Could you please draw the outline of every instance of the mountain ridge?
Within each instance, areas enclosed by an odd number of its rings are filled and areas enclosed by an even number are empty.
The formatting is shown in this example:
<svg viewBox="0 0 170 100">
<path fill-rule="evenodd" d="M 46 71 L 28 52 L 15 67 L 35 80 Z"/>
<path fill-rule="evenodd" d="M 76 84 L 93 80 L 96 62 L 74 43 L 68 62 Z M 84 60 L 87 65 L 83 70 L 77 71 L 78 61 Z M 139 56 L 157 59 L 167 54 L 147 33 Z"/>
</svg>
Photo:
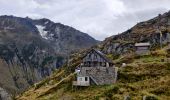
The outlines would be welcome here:
<svg viewBox="0 0 170 100">
<path fill-rule="evenodd" d="M 98 41 L 88 35 L 73 28 L 70 29 L 70 27 L 61 24 L 57 24 L 57 25 L 53 22 L 52 22 L 48 25 L 45 26 L 48 28 L 41 30 L 44 31 L 48 30 L 48 35 L 53 34 L 55 34 L 50 37 L 50 39 L 45 39 L 40 35 L 42 34 L 38 29 L 36 26 L 38 24 L 43 26 L 45 24 L 43 21 L 39 20 L 34 21 L 29 18 L 24 18 L 12 16 L 8 16 L 7 15 L 3 16 L 0 16 L 0 62 L 1 60 L 0 67 L 0 77 L 1 75 L 0 80 L 0 87 L 6 89 L 9 93 L 16 94 L 23 91 L 36 82 L 37 82 L 48 76 L 57 68 L 64 64 L 67 60 L 67 56 L 72 52 L 74 52 L 79 49 L 84 49 L 89 47 L 98 43 Z M 76 38 L 80 38 L 80 42 L 82 45 L 78 45 L 79 39 L 77 42 Z M 59 32 L 54 30 L 57 28 L 61 31 Z M 72 35 L 68 37 L 67 33 Z M 7 73 L 3 73 L 3 71 L 5 72 Z"/>
</svg>

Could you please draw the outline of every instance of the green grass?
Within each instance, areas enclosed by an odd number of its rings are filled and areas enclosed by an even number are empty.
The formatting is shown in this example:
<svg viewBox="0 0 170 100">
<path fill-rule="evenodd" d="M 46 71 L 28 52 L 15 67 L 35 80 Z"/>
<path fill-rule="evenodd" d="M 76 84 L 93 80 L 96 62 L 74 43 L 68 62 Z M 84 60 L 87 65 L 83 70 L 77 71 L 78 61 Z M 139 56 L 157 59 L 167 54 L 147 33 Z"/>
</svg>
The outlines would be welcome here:
<svg viewBox="0 0 170 100">
<path fill-rule="evenodd" d="M 116 84 L 107 85 L 101 86 L 79 87 L 72 87 L 72 84 L 71 84 L 75 77 L 71 77 L 57 85 L 53 90 L 46 94 L 42 96 L 38 97 L 38 93 L 43 93 L 46 88 L 52 88 L 56 84 L 61 81 L 62 78 L 68 76 L 70 71 L 66 71 L 71 69 L 67 68 L 69 67 L 65 67 L 59 70 L 49 78 L 44 81 L 43 80 L 41 84 L 38 88 L 34 89 L 31 89 L 23 94 L 17 99 L 22 100 L 64 100 L 117 100 L 123 100 L 125 95 L 126 96 L 130 96 L 132 100 L 142 100 L 143 96 L 147 96 L 146 97 L 147 100 L 170 100 L 170 64 L 164 61 L 164 62 L 161 60 L 166 58 L 166 52 L 163 50 L 159 50 L 161 51 L 156 51 L 150 55 L 142 56 L 131 55 L 127 55 L 123 56 L 116 60 L 116 62 L 119 68 L 118 76 L 118 80 Z M 72 72 L 77 64 L 78 64 L 79 60 L 77 61 L 73 61 L 75 62 L 71 65 L 72 67 L 71 72 Z M 125 67 L 121 67 L 118 65 L 125 61 L 127 61 L 127 66 Z"/>
</svg>

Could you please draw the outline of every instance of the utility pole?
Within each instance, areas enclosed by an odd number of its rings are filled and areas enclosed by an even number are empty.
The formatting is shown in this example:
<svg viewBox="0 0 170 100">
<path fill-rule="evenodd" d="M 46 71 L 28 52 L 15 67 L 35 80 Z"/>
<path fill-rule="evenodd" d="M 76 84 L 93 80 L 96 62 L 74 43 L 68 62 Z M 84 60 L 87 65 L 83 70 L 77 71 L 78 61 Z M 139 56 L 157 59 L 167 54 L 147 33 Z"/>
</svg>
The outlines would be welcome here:
<svg viewBox="0 0 170 100">
<path fill-rule="evenodd" d="M 162 32 L 159 27 L 158 25 L 157 32 L 159 33 L 159 37 L 160 41 L 159 40 L 160 44 L 160 48 L 162 49 Z"/>
<path fill-rule="evenodd" d="M 162 50 L 162 34 L 161 30 L 159 30 L 160 34 L 160 46 Z"/>
<path fill-rule="evenodd" d="M 160 35 L 159 34 L 160 38 L 160 47 L 162 50 L 162 37 L 161 24 L 160 19 L 161 21 L 161 14 L 159 14 L 158 17 L 158 25 L 157 29 Z"/>
</svg>

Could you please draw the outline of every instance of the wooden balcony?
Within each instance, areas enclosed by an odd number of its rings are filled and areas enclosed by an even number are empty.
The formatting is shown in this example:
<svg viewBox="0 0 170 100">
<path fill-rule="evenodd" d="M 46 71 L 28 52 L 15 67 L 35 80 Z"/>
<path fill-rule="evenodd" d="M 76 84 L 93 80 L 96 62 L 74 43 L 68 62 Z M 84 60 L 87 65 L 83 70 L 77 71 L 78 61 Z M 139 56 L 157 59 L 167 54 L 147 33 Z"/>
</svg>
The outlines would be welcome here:
<svg viewBox="0 0 170 100">
<path fill-rule="evenodd" d="M 73 86 L 90 86 L 90 84 L 87 80 L 87 82 L 83 82 L 73 81 L 72 85 L 73 83 Z"/>
</svg>

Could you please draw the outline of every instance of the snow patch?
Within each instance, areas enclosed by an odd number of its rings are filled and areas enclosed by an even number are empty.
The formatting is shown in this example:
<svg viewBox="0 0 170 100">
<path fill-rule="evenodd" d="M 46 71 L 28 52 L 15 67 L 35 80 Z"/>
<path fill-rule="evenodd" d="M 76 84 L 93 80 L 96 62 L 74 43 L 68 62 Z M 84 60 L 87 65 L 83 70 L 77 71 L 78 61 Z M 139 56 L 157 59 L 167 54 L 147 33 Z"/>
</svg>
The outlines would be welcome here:
<svg viewBox="0 0 170 100">
<path fill-rule="evenodd" d="M 37 28 L 39 32 L 42 37 L 43 38 L 48 39 L 47 36 L 48 31 L 43 30 L 45 29 L 45 26 L 40 25 L 36 25 Z"/>
<path fill-rule="evenodd" d="M 45 23 L 45 25 L 49 23 L 47 20 Z"/>
</svg>

